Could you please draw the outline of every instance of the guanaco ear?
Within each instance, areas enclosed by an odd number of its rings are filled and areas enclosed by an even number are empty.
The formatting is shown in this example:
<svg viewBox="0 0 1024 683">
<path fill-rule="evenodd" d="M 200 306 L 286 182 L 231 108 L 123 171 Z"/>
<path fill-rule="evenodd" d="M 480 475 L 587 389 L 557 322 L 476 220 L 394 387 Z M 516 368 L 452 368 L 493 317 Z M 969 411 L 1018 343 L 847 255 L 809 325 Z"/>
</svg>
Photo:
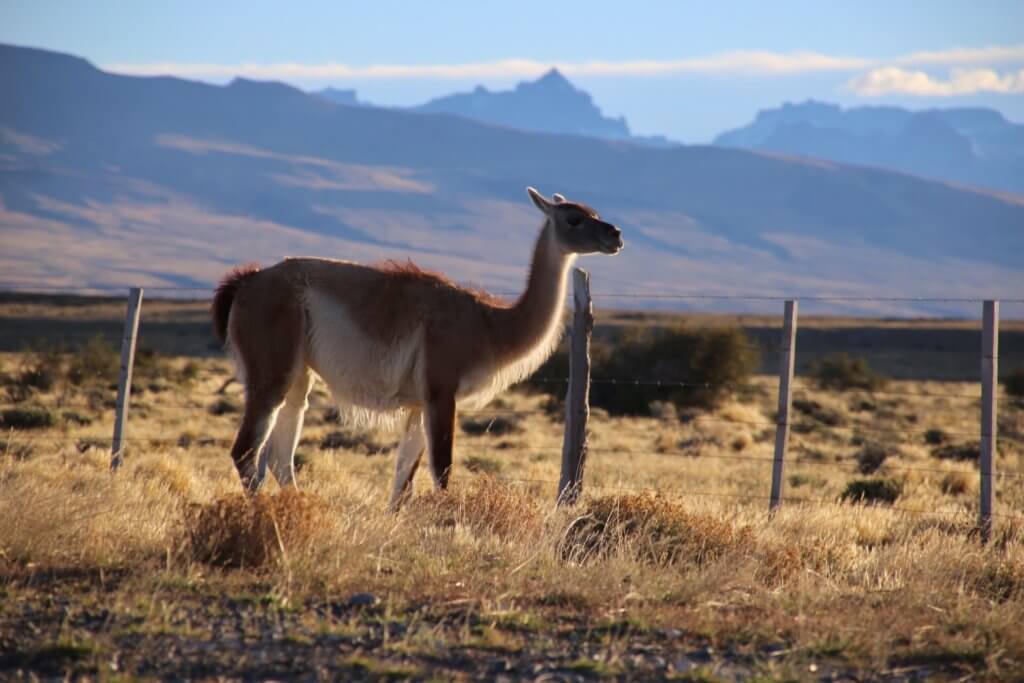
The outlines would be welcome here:
<svg viewBox="0 0 1024 683">
<path fill-rule="evenodd" d="M 564 196 L 558 193 L 553 193 L 552 197 L 554 204 L 560 204 L 565 202 L 566 200 Z"/>
<path fill-rule="evenodd" d="M 553 207 L 552 203 L 532 187 L 527 187 L 527 192 L 533 202 L 537 208 L 546 214 L 550 213 Z"/>
</svg>

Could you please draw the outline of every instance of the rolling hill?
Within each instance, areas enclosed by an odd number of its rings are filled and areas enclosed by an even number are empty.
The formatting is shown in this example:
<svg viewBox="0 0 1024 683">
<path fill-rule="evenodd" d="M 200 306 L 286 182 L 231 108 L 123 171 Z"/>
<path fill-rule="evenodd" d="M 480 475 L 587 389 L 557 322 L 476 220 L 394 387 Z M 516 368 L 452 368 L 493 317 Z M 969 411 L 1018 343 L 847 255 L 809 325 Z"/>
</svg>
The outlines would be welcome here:
<svg viewBox="0 0 1024 683">
<path fill-rule="evenodd" d="M 1004 296 L 1024 290 L 1024 201 L 1022 197 L 961 188 L 889 171 L 713 146 L 659 148 L 585 136 L 527 132 L 450 115 L 344 105 L 280 84 L 238 79 L 223 87 L 170 78 L 125 77 L 102 72 L 80 58 L 34 49 L 0 45 L 0 190 L 0 279 L 8 283 L 66 286 L 125 284 L 208 286 L 230 265 L 245 261 L 270 263 L 286 255 L 312 254 L 359 260 L 412 257 L 423 266 L 449 271 L 454 277 L 504 291 L 520 290 L 539 218 L 522 193 L 527 184 L 589 202 L 624 229 L 628 247 L 619 258 L 586 258 L 598 292 L 668 293 L 683 292 L 913 296 Z M 878 301 L 861 312 L 911 313 L 948 311 L 950 306 Z M 657 302 L 641 299 L 598 301 L 599 306 Z"/>
</svg>

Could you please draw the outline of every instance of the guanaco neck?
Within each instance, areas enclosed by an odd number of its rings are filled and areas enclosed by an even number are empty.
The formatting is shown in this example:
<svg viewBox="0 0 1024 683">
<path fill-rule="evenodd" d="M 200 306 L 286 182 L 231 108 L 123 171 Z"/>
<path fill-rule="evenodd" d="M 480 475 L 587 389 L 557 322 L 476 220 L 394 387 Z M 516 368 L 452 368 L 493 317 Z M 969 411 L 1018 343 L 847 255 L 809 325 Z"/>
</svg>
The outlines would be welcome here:
<svg viewBox="0 0 1024 683">
<path fill-rule="evenodd" d="M 510 360 L 528 356 L 537 348 L 546 344 L 559 330 L 566 293 L 567 281 L 567 272 L 576 258 L 575 254 L 567 253 L 557 244 L 550 218 L 545 223 L 536 242 L 526 289 L 513 306 L 496 311 L 495 322 L 496 339 L 504 356 Z"/>
</svg>

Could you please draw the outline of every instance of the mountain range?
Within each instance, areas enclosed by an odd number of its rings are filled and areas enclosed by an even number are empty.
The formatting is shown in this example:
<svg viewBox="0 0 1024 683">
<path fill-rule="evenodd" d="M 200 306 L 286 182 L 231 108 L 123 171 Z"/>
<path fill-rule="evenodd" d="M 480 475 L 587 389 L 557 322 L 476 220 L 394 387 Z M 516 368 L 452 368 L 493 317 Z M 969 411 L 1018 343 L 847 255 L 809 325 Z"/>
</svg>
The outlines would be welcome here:
<svg viewBox="0 0 1024 683">
<path fill-rule="evenodd" d="M 995 110 L 980 108 L 958 108 L 911 111 L 896 107 L 857 107 L 848 109 L 822 102 L 809 101 L 761 111 L 750 125 L 718 135 L 715 145 L 774 152 L 889 168 L 927 177 L 1015 192 L 1024 192 L 1024 125 L 1011 123 Z"/>
<path fill-rule="evenodd" d="M 1002 297 L 1024 290 L 1024 197 L 939 183 L 875 168 L 712 146 L 651 147 L 626 140 L 528 131 L 448 114 L 338 104 L 287 85 L 238 79 L 223 87 L 167 77 L 129 77 L 103 72 L 81 58 L 35 49 L 0 45 L 0 175 L 0 281 L 17 284 L 69 287 L 120 285 L 210 287 L 231 265 L 251 261 L 269 264 L 287 255 L 319 255 L 363 261 L 410 257 L 424 267 L 443 270 L 459 280 L 510 294 L 521 290 L 540 217 L 523 194 L 527 184 L 589 203 L 623 229 L 627 245 L 621 256 L 584 258 L 580 263 L 592 271 L 597 306 L 653 305 L 727 306 L 715 299 L 669 300 L 660 297 L 683 293 L 908 297 Z M 955 305 L 888 301 L 829 305 L 828 311 L 903 314 L 954 311 Z M 776 313 L 776 303 L 752 300 L 730 306 Z"/>
<path fill-rule="evenodd" d="M 506 91 L 491 91 L 481 85 L 470 92 L 447 95 L 407 109 L 414 112 L 452 114 L 475 120 L 527 131 L 579 135 L 629 141 L 645 145 L 663 147 L 678 144 L 662 136 L 640 136 L 632 134 L 624 117 L 614 118 L 606 117 L 596 105 L 589 94 L 577 88 L 554 67 L 536 80 L 520 82 L 514 89 Z M 312 93 L 339 104 L 371 106 L 358 100 L 356 90 L 327 88 Z"/>
</svg>

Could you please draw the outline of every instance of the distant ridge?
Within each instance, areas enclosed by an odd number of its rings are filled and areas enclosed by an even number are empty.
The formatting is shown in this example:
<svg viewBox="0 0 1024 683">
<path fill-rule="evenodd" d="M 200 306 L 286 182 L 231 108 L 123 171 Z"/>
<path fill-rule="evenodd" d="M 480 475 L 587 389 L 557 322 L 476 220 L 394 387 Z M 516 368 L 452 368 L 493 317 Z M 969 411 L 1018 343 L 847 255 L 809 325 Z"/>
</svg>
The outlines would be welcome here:
<svg viewBox="0 0 1024 683">
<path fill-rule="evenodd" d="M 982 108 L 959 108 L 912 111 L 896 107 L 858 107 L 845 109 L 833 104 L 810 100 L 800 104 L 786 103 L 779 108 L 761 110 L 752 124 L 720 134 L 713 143 L 722 146 L 778 152 L 894 169 L 929 177 L 1013 192 L 1024 192 L 1024 125 L 1010 123 L 998 111 Z"/>
<path fill-rule="evenodd" d="M 359 100 L 355 89 L 338 89 L 330 87 L 318 91 L 314 91 L 313 94 L 338 104 L 350 106 L 371 106 L 366 103 Z"/>
</svg>

